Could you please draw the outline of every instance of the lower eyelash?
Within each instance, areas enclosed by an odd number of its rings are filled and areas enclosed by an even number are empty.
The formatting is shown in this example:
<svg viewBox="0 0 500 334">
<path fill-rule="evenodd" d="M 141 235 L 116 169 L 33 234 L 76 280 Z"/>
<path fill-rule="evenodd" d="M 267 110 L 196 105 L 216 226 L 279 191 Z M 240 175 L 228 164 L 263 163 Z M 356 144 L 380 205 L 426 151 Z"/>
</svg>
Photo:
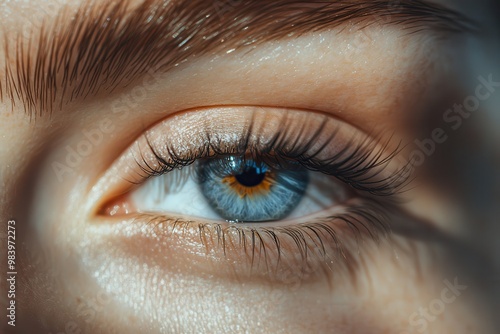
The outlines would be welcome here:
<svg viewBox="0 0 500 334">
<path fill-rule="evenodd" d="M 364 200 L 345 208 L 344 213 L 318 218 L 311 222 L 287 226 L 256 226 L 228 224 L 209 222 L 204 223 L 147 214 L 137 215 L 135 222 L 146 223 L 152 233 L 170 238 L 192 233 L 198 234 L 198 240 L 208 254 L 218 253 L 230 261 L 237 259 L 240 263 L 243 257 L 249 266 L 251 272 L 264 272 L 267 279 L 282 283 L 280 276 L 288 270 L 301 275 L 316 277 L 318 270 L 328 276 L 329 281 L 337 274 L 349 274 L 351 283 L 355 283 L 359 268 L 363 266 L 361 249 L 370 245 L 376 245 L 391 236 L 390 217 L 385 206 L 370 200 Z"/>
</svg>

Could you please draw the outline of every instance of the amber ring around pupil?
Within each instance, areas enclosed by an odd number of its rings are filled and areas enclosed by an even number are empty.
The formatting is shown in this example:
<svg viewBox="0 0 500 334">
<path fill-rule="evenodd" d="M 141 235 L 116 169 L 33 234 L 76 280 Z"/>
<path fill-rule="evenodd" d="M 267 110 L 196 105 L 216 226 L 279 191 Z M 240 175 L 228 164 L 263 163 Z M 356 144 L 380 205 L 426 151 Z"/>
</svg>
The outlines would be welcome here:
<svg viewBox="0 0 500 334">
<path fill-rule="evenodd" d="M 243 170 L 236 171 L 222 178 L 222 183 L 226 185 L 236 194 L 241 198 L 249 197 L 251 198 L 257 196 L 267 195 L 272 189 L 275 183 L 275 176 L 272 170 L 262 165 L 262 166 L 254 162 L 249 162 L 244 166 Z"/>
</svg>

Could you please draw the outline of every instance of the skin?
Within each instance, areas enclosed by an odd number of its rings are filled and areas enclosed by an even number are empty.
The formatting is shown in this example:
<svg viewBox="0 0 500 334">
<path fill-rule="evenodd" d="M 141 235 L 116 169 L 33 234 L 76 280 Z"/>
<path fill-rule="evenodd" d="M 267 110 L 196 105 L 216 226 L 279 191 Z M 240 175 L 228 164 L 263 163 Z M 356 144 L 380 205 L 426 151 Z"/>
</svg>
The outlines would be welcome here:
<svg viewBox="0 0 500 334">
<path fill-rule="evenodd" d="M 16 219 L 16 256 L 18 267 L 16 298 L 16 328 L 6 327 L 7 332 L 80 333 L 213 333 L 490 333 L 489 304 L 485 302 L 483 289 L 466 261 L 456 266 L 466 240 L 469 208 L 439 188 L 425 166 L 417 171 L 419 186 L 406 194 L 408 201 L 401 205 L 407 219 L 420 227 L 428 223 L 434 232 L 425 229 L 421 238 L 411 233 L 397 234 L 378 243 L 367 239 L 353 253 L 351 273 L 345 265 L 335 264 L 327 275 L 319 264 L 303 276 L 279 266 L 278 276 L 267 276 L 262 267 L 250 274 L 248 262 L 236 250 L 227 257 L 215 245 L 206 252 L 191 235 L 167 234 L 160 225 L 157 233 L 144 232 L 145 222 L 133 223 L 130 218 L 97 217 L 96 209 L 117 196 L 124 184 L 116 164 L 127 153 L 142 134 L 179 111 L 194 109 L 194 114 L 205 106 L 232 106 L 234 113 L 225 121 L 236 124 L 244 118 L 247 109 L 236 105 L 292 108 L 306 113 L 316 109 L 354 128 L 361 133 L 394 133 L 386 154 L 401 141 L 409 144 L 423 132 L 413 115 L 427 107 L 440 113 L 456 101 L 463 101 L 462 88 L 449 83 L 449 79 L 464 64 L 449 62 L 448 56 L 457 51 L 458 45 L 441 44 L 422 34 L 407 36 L 395 28 L 375 26 L 364 30 L 335 30 L 319 32 L 298 38 L 267 43 L 252 50 L 240 50 L 227 54 L 213 54 L 194 59 L 148 85 L 145 96 L 132 101 L 131 108 L 122 103 L 124 97 L 133 96 L 133 87 L 146 87 L 143 81 L 109 95 L 69 104 L 62 113 L 33 121 L 23 111 L 21 105 L 0 104 L 0 185 L 0 223 Z M 101 141 L 68 173 L 58 176 L 52 162 L 64 162 L 67 156 L 66 146 L 77 147 L 85 137 L 84 130 L 102 129 L 103 119 L 111 119 Z M 36 13 L 50 5 L 47 1 L 31 1 L 28 6 L 14 1 L 0 8 L 10 30 L 26 29 L 25 22 L 37 22 Z M 401 152 L 394 164 L 401 167 L 414 147 L 410 146 Z M 117 100 L 121 106 L 120 118 L 112 114 Z M 212 107 L 207 110 L 216 121 L 217 109 Z M 450 286 L 456 279 L 461 288 L 451 291 Z M 57 11 L 60 0 L 48 11 Z M 0 64 L 5 56 L 0 48 Z"/>
</svg>

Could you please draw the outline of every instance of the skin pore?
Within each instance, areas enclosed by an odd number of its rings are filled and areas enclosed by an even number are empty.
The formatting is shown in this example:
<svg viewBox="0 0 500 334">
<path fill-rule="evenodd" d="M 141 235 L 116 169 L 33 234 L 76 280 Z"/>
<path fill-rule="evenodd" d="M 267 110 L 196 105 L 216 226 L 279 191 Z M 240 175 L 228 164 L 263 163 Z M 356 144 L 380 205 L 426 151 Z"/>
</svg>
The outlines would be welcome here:
<svg viewBox="0 0 500 334">
<path fill-rule="evenodd" d="M 279 245 L 261 229 L 310 222 L 303 218 L 249 225 L 243 234 L 222 220 L 219 225 L 199 215 L 136 212 L 129 195 L 145 181 L 142 158 L 154 169 L 160 167 L 157 154 L 165 160 L 172 156 L 165 143 L 170 143 L 180 152 L 205 141 L 208 132 L 228 146 L 235 145 L 244 132 L 264 142 L 286 127 L 289 141 L 311 138 L 329 143 L 327 135 L 314 137 L 324 117 L 330 121 L 327 133 L 340 132 L 328 149 L 358 146 L 377 162 L 394 155 L 394 159 L 371 168 L 371 178 L 400 170 L 408 164 L 414 138 L 421 133 L 413 115 L 439 114 L 458 99 L 463 100 L 460 84 L 449 83 L 464 61 L 450 56 L 457 52 L 468 25 L 441 7 L 445 2 L 418 10 L 402 0 L 395 8 L 382 1 L 365 2 L 358 7 L 377 16 L 358 19 L 348 1 L 339 1 L 329 14 L 344 13 L 346 18 L 330 25 L 306 16 L 294 26 L 286 22 L 286 16 L 321 7 L 314 3 L 290 6 L 278 25 L 264 28 L 267 20 L 245 1 L 224 3 L 192 2 L 205 7 L 174 26 L 171 35 L 155 37 L 168 19 L 169 6 L 185 7 L 189 4 L 147 1 L 149 5 L 142 32 L 126 44 L 120 38 L 134 31 L 111 34 L 105 19 L 113 14 L 123 20 L 144 1 L 106 8 L 74 0 L 65 7 L 63 1 L 11 2 L 0 6 L 6 48 L 0 48 L 1 77 L 0 142 L 0 221 L 16 220 L 18 272 L 16 332 L 71 333 L 240 333 L 488 333 L 489 329 L 478 289 L 462 267 L 456 265 L 457 250 L 465 251 L 458 229 L 463 219 L 456 207 L 427 177 L 426 166 L 410 172 L 418 186 L 405 188 L 404 201 L 395 203 L 349 186 L 362 178 L 339 184 L 349 190 L 351 201 L 327 212 L 344 217 L 351 205 L 383 204 L 375 213 L 388 217 L 391 233 L 371 226 L 360 213 L 349 228 L 341 218 L 329 222 L 339 239 L 325 233 L 320 242 L 314 236 L 305 243 L 278 229 Z M 65 60 L 56 65 L 36 52 L 67 36 L 55 26 L 79 22 L 97 12 L 105 13 L 93 30 L 102 29 L 105 43 L 89 36 L 83 49 L 55 52 Z M 208 23 L 222 21 L 207 32 L 197 19 L 204 16 Z M 119 214 L 112 215 L 102 207 L 116 203 Z M 41 29 L 50 36 L 44 44 L 36 40 Z M 310 251 L 310 258 L 305 260 L 297 243 Z M 252 245 L 253 252 L 240 247 L 242 238 Z M 236 15 L 241 21 L 232 28 L 228 19 Z M 151 51 L 171 47 L 161 57 Z M 111 44 L 119 55 L 105 54 Z M 432 8 L 442 14 L 425 16 Z M 35 56 L 45 70 L 37 71 Z M 148 30 L 152 21 L 159 30 Z M 326 215 L 316 212 L 314 219 Z M 369 138 L 357 142 L 351 138 Z"/>
</svg>

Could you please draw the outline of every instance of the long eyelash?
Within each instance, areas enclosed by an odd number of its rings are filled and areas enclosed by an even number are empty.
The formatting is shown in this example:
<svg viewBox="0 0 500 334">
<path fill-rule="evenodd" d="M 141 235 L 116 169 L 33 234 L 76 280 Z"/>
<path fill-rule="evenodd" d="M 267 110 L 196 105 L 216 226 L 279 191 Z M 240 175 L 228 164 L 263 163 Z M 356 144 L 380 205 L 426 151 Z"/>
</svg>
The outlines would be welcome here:
<svg viewBox="0 0 500 334">
<path fill-rule="evenodd" d="M 376 196 L 386 197 L 391 200 L 396 200 L 394 195 L 403 192 L 412 179 L 406 164 L 388 175 L 381 176 L 385 171 L 390 163 L 403 149 L 401 143 L 387 153 L 392 137 L 381 143 L 376 135 L 374 140 L 367 137 L 360 141 L 352 137 L 335 155 L 325 158 L 319 158 L 320 153 L 335 140 L 339 129 L 334 130 L 322 146 L 314 150 L 313 148 L 319 138 L 324 135 L 327 116 L 312 136 L 305 138 L 304 133 L 307 123 L 293 134 L 286 125 L 288 120 L 284 119 L 283 130 L 277 131 L 268 143 L 261 143 L 251 144 L 250 139 L 254 131 L 252 121 L 237 143 L 230 147 L 211 135 L 208 131 L 204 134 L 206 140 L 203 146 L 184 156 L 177 152 L 174 147 L 167 147 L 168 159 L 156 150 L 153 144 L 146 138 L 148 146 L 156 161 L 152 165 L 141 152 L 140 159 L 136 161 L 144 175 L 139 175 L 143 178 L 159 176 L 190 165 L 198 160 L 233 155 L 250 156 L 251 159 L 258 160 L 276 169 L 289 169 L 294 167 L 297 163 L 308 170 L 333 176 L 357 190 Z"/>
<path fill-rule="evenodd" d="M 348 272 L 353 279 L 358 276 L 359 270 L 364 264 L 360 257 L 360 248 L 370 244 L 364 241 L 370 239 L 372 243 L 377 244 L 391 236 L 390 217 L 386 207 L 374 202 L 364 201 L 347 209 L 345 213 L 322 218 L 317 221 L 290 226 L 270 227 L 256 227 L 221 224 L 217 223 L 199 223 L 177 219 L 173 221 L 167 217 L 144 215 L 139 215 L 135 220 L 142 221 L 146 220 L 154 233 L 159 234 L 163 233 L 162 224 L 169 223 L 173 230 L 181 231 L 181 235 L 193 226 L 197 226 L 200 242 L 210 251 L 217 247 L 226 257 L 231 252 L 232 248 L 239 247 L 246 254 L 252 268 L 257 269 L 263 265 L 266 272 L 273 275 L 281 272 L 288 264 L 280 266 L 296 252 L 285 249 L 284 244 L 289 240 L 293 243 L 299 254 L 300 268 L 307 268 L 311 261 L 317 260 L 325 265 L 321 268 L 328 276 L 344 271 Z M 310 271 L 300 275 L 315 276 Z M 316 270 L 320 270 L 318 266 L 313 266 Z M 270 254 L 276 255 L 270 259 Z M 350 234 L 351 238 L 344 235 Z M 295 270 L 294 275 L 298 274 Z"/>
</svg>

